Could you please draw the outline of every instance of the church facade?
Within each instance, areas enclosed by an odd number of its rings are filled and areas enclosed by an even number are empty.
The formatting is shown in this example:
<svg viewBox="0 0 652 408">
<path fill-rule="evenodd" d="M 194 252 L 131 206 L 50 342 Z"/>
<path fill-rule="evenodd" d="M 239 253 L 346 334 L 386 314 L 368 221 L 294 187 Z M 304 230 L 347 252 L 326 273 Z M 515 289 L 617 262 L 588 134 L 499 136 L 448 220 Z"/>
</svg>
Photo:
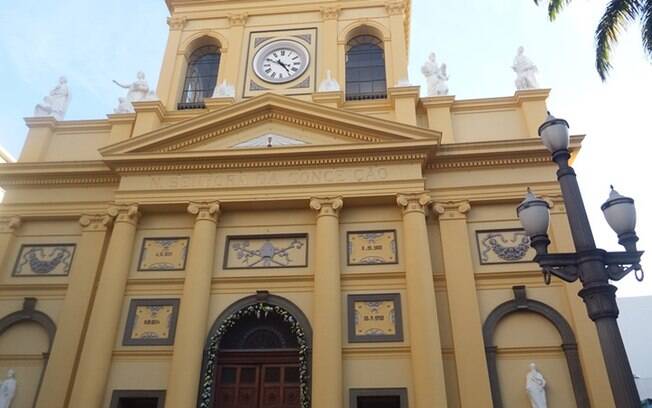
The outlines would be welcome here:
<svg viewBox="0 0 652 408">
<path fill-rule="evenodd" d="M 554 167 L 536 132 L 546 115 L 547 89 L 518 90 L 513 96 L 467 100 L 445 95 L 426 97 L 406 82 L 411 7 L 403 0 L 317 1 L 274 1 L 168 0 L 170 32 L 155 97 L 132 98 L 140 91 L 134 82 L 117 112 L 101 120 L 59 121 L 51 117 L 27 118 L 27 140 L 18 162 L 0 165 L 0 187 L 6 190 L 0 213 L 0 374 L 14 369 L 17 386 L 13 407 L 338 408 L 529 407 L 526 378 L 532 362 L 545 379 L 548 404 L 553 407 L 614 407 L 595 328 L 577 294 L 579 286 L 555 280 L 546 285 L 514 211 L 529 186 L 551 204 L 551 250 L 564 251 L 573 247 Z M 577 155 L 583 136 L 572 136 L 571 151 Z"/>
</svg>

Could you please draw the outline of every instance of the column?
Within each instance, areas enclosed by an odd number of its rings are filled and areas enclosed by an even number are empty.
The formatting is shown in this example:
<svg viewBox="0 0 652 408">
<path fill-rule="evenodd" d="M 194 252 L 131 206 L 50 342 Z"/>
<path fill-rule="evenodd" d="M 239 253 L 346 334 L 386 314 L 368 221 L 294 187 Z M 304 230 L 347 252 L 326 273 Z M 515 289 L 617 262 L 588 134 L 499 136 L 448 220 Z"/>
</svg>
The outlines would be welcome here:
<svg viewBox="0 0 652 408">
<path fill-rule="evenodd" d="M 436 203 L 432 208 L 439 217 L 439 221 L 444 265 L 454 346 L 460 401 L 462 407 L 488 407 L 492 405 L 491 392 L 482 332 L 482 323 L 474 276 L 473 255 L 469 241 L 466 217 L 471 208 L 467 201 L 460 202 Z"/>
<path fill-rule="evenodd" d="M 105 393 L 105 389 L 111 363 L 118 327 L 131 260 L 139 215 L 137 205 L 121 205 L 109 209 L 109 214 L 115 218 L 113 231 L 109 243 L 101 273 L 93 306 L 87 329 L 88 336 L 86 336 L 69 405 L 71 407 L 101 407 Z"/>
<path fill-rule="evenodd" d="M 397 202 L 403 213 L 403 242 L 407 293 L 408 319 L 410 330 L 411 361 L 414 390 L 413 407 L 418 408 L 446 408 L 447 404 L 445 381 L 439 329 L 429 242 L 424 209 L 432 200 L 426 193 L 420 194 L 398 195 Z"/>
<path fill-rule="evenodd" d="M 614 407 L 614 401 L 599 340 L 598 338 L 595 324 L 588 318 L 585 305 L 578 293 L 582 286 L 580 282 L 563 283 L 569 305 L 572 319 L 569 319 L 577 338 L 579 355 L 585 376 L 589 396 L 593 405 L 601 403 L 606 407 Z M 553 199 L 545 198 L 551 206 L 550 215 L 550 238 L 552 242 L 550 253 L 566 252 L 571 253 L 575 251 L 565 209 L 564 203 L 560 196 Z"/>
<path fill-rule="evenodd" d="M 315 238 L 314 297 L 313 314 L 313 322 L 312 408 L 335 408 L 343 407 L 342 368 L 342 317 L 340 277 L 339 212 L 343 205 L 342 198 L 313 198 L 310 202 L 310 207 L 318 212 L 317 216 Z"/>
<path fill-rule="evenodd" d="M 83 215 L 79 220 L 82 230 L 72 266 L 67 290 L 57 324 L 57 333 L 55 337 L 41 387 L 36 404 L 36 408 L 64 407 L 74 378 L 75 364 L 81 348 L 84 330 L 91 307 L 91 300 L 101 262 L 107 236 L 108 227 L 113 219 L 108 215 Z"/>
<path fill-rule="evenodd" d="M 9 264 L 11 264 L 7 258 L 9 251 L 15 238 L 15 232 L 21 227 L 21 218 L 18 216 L 13 216 L 0 219 L 0 266 L 10 268 Z"/>
<path fill-rule="evenodd" d="M 186 23 L 186 17 L 171 17 L 167 19 L 170 29 L 167 44 L 164 56 L 160 75 L 157 88 L 157 95 L 166 105 L 170 109 L 175 109 L 176 103 L 176 90 L 178 86 L 174 81 L 176 63 L 178 59 L 185 60 L 182 56 L 178 55 L 183 29 Z"/>
<path fill-rule="evenodd" d="M 199 385 L 202 360 L 202 352 L 206 338 L 211 282 L 214 265 L 216 230 L 220 207 L 218 202 L 189 203 L 188 212 L 196 216 L 194 227 L 190 243 L 186 273 L 180 307 L 171 367 L 170 369 L 166 399 L 166 407 L 195 407 L 197 403 L 197 394 Z"/>
</svg>

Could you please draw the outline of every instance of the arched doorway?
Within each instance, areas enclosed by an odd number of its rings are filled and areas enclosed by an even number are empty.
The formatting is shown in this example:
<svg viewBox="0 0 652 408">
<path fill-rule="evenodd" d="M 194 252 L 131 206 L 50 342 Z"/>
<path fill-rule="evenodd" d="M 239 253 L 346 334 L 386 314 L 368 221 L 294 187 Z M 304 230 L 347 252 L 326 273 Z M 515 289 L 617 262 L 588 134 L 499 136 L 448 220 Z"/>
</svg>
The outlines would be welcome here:
<svg viewBox="0 0 652 408">
<path fill-rule="evenodd" d="M 293 304 L 285 299 L 263 292 L 235 303 L 219 316 L 212 328 L 205 348 L 198 404 L 198 408 L 308 408 L 310 404 L 310 371 L 311 329 L 303 313 Z"/>
</svg>

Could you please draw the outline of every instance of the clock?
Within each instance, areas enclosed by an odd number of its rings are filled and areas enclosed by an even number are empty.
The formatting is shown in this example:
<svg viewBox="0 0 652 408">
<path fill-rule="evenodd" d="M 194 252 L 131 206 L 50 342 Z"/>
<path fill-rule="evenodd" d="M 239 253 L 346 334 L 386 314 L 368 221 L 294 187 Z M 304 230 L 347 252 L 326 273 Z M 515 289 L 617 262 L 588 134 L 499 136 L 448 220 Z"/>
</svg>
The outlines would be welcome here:
<svg viewBox="0 0 652 408">
<path fill-rule="evenodd" d="M 296 41 L 288 40 L 276 40 L 264 46 L 257 51 L 253 60 L 253 69 L 256 75 L 265 82 L 276 84 L 283 84 L 294 80 L 298 78 L 305 72 L 309 65 L 310 61 L 309 53 L 305 47 Z"/>
</svg>

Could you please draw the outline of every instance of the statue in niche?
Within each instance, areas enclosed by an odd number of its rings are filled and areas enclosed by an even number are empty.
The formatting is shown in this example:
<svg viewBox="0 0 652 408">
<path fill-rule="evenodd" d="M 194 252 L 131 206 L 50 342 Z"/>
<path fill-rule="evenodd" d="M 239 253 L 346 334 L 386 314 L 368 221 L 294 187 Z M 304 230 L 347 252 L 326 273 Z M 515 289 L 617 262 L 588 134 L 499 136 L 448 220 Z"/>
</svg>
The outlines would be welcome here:
<svg viewBox="0 0 652 408">
<path fill-rule="evenodd" d="M 156 100 L 158 98 L 154 92 L 150 90 L 148 83 L 143 72 L 139 71 L 137 74 L 137 80 L 130 84 L 122 84 L 113 79 L 113 82 L 117 85 L 122 88 L 127 89 L 126 101 L 130 103 L 136 101 Z"/>
<path fill-rule="evenodd" d="M 34 116 L 40 117 L 51 116 L 58 120 L 63 120 L 68 108 L 70 100 L 70 93 L 67 84 L 67 80 L 65 76 L 59 78 L 59 84 L 50 91 L 49 95 L 43 98 L 43 102 L 35 106 L 34 112 Z"/>
<path fill-rule="evenodd" d="M 421 71 L 426 78 L 427 82 L 427 96 L 440 96 L 447 95 L 449 91 L 448 82 L 449 77 L 447 73 L 446 64 L 438 65 L 436 61 L 436 55 L 434 52 L 429 55 L 428 59 L 421 68 Z"/>
<path fill-rule="evenodd" d="M 547 403 L 545 387 L 546 387 L 546 382 L 542 374 L 537 369 L 535 363 L 529 363 L 530 370 L 527 374 L 526 379 L 526 388 L 530 402 L 532 408 L 547 408 Z"/>
<path fill-rule="evenodd" d="M 326 70 L 326 78 L 322 81 L 321 82 L 318 89 L 319 92 L 329 92 L 340 91 L 340 86 L 337 80 L 333 79 L 330 70 Z"/>
<path fill-rule="evenodd" d="M 0 382 L 0 408 L 10 408 L 16 392 L 16 385 L 15 372 L 13 369 L 9 369 L 7 373 L 7 377 L 4 381 Z"/>
<path fill-rule="evenodd" d="M 216 87 L 214 91 L 212 96 L 213 98 L 228 97 L 234 97 L 235 95 L 235 87 L 227 82 L 225 79 L 223 82 Z"/>
<path fill-rule="evenodd" d="M 517 55 L 514 59 L 512 69 L 516 72 L 517 76 L 515 83 L 517 90 L 538 88 L 538 83 L 536 79 L 536 74 L 538 69 L 528 57 L 524 55 L 524 47 L 520 45 L 517 51 Z"/>
</svg>

